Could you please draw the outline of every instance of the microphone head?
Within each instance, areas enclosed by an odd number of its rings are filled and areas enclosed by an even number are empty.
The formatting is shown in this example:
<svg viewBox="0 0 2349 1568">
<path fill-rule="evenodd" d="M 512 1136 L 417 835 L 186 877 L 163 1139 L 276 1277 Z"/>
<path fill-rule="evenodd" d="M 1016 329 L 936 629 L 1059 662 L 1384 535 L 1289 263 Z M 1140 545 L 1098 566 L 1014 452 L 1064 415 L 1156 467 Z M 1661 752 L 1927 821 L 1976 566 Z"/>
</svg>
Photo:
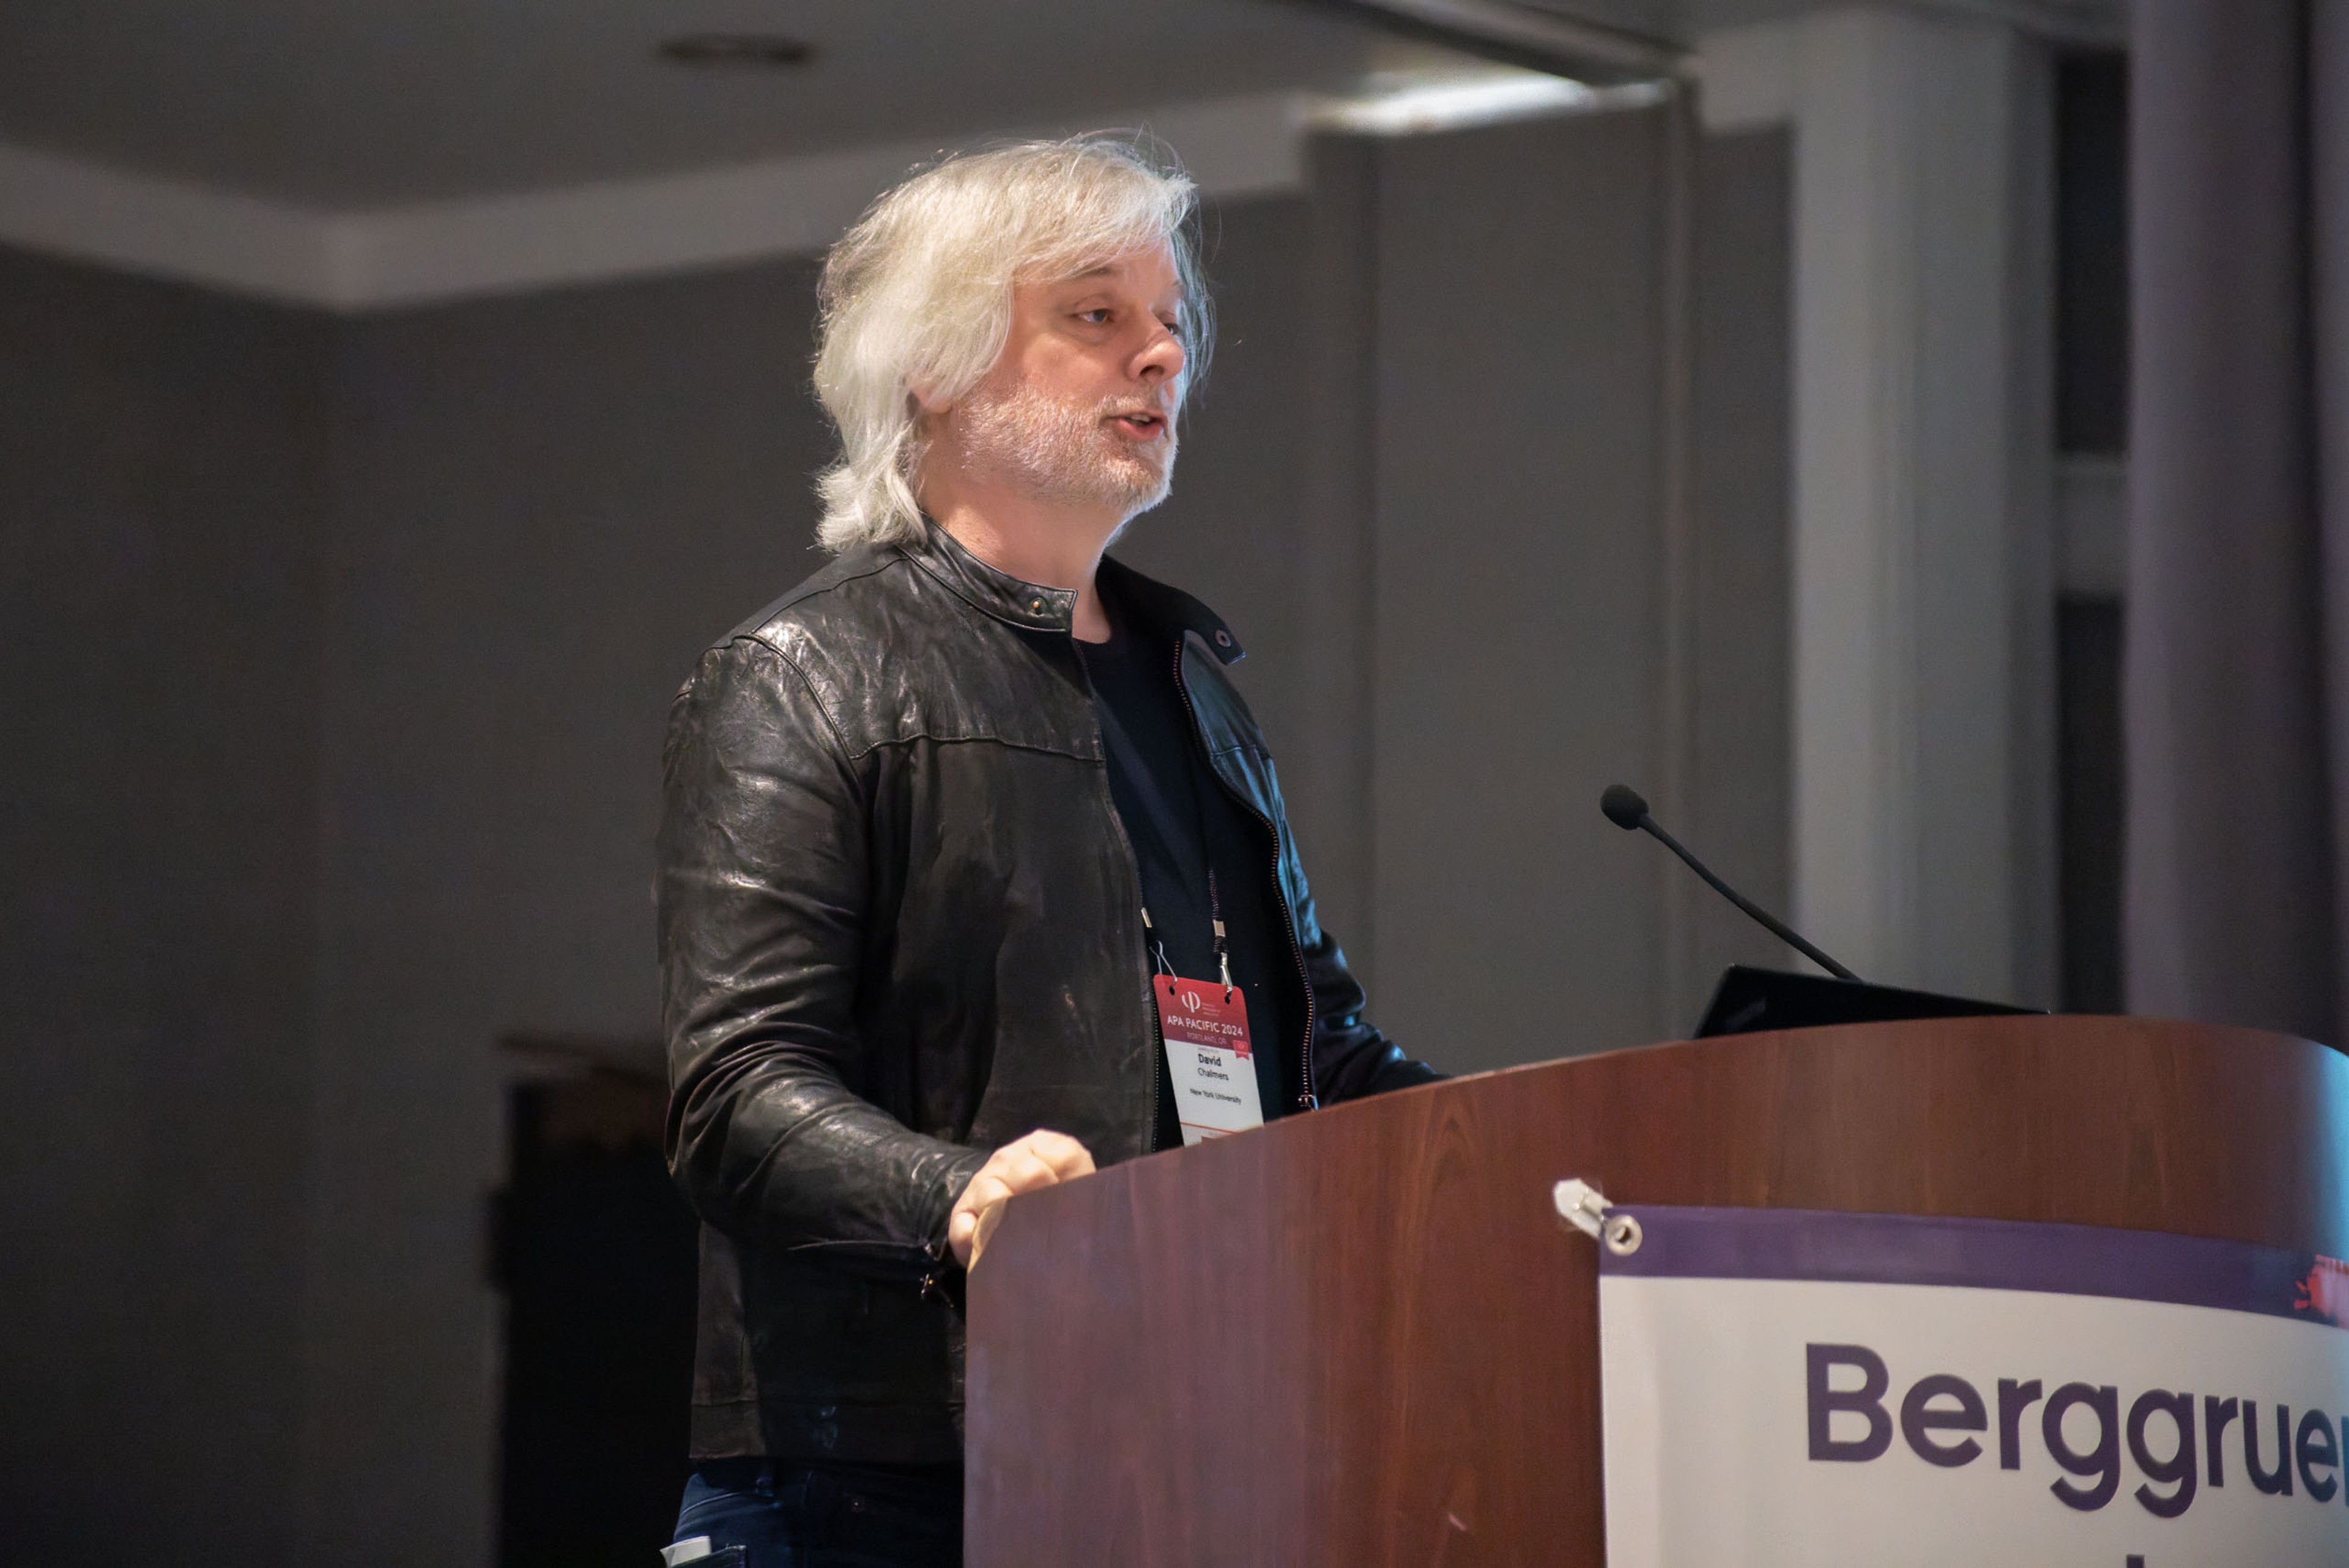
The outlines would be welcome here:
<svg viewBox="0 0 2349 1568">
<path fill-rule="evenodd" d="M 1619 782 L 1609 785 L 1602 794 L 1600 804 L 1602 811 L 1609 820 L 1624 830 L 1636 830 L 1649 812 L 1649 805 L 1638 792 L 1628 786 Z"/>
</svg>

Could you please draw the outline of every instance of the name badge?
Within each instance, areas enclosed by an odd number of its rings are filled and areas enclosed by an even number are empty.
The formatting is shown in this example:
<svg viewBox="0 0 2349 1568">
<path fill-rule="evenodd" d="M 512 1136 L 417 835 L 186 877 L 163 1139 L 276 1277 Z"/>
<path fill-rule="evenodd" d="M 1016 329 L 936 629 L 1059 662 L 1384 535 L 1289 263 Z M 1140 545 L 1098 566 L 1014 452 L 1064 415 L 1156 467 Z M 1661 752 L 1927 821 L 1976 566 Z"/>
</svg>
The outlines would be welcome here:
<svg viewBox="0 0 2349 1568">
<path fill-rule="evenodd" d="M 1192 980 L 1164 974 L 1154 976 L 1154 988 L 1178 1119 L 1185 1146 L 1263 1125 L 1263 1119 L 1252 1057 L 1244 993 L 1217 982 Z"/>
</svg>

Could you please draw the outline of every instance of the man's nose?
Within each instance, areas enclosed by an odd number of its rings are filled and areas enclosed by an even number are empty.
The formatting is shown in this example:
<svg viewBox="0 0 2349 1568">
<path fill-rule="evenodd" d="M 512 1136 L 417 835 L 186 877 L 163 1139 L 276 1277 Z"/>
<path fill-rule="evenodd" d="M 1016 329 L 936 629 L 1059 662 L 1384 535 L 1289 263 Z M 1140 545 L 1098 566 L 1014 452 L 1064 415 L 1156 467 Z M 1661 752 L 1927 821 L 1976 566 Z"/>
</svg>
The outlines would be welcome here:
<svg viewBox="0 0 2349 1568">
<path fill-rule="evenodd" d="M 1174 380 L 1180 376 L 1185 363 L 1185 350 L 1179 338 L 1161 323 L 1150 341 L 1140 351 L 1134 363 L 1134 373 L 1137 378 L 1151 382 Z"/>
</svg>

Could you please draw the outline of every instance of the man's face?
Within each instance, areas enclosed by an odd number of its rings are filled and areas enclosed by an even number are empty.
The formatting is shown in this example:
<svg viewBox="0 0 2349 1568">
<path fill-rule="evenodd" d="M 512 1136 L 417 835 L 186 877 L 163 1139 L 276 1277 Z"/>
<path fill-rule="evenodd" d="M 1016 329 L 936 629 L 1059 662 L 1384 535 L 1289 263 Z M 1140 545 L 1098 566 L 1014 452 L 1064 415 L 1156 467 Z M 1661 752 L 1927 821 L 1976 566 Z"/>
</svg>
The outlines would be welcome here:
<svg viewBox="0 0 2349 1568">
<path fill-rule="evenodd" d="M 953 410 L 952 421 L 966 463 L 1059 504 L 1112 507 L 1122 519 L 1157 504 L 1168 492 L 1177 441 L 1174 425 L 1181 397 L 1185 354 L 1175 334 L 1184 303 L 1171 252 L 1163 246 L 1134 253 L 1071 279 L 1015 284 L 1009 335 L 995 367 Z"/>
</svg>

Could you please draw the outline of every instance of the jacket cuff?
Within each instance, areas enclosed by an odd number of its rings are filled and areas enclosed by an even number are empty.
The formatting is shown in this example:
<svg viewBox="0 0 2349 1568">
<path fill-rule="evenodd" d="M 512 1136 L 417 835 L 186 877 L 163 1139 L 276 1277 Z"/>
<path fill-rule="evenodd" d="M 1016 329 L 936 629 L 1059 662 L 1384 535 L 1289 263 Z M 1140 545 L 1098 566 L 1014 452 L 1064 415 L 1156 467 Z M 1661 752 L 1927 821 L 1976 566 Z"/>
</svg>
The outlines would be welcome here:
<svg viewBox="0 0 2349 1568">
<path fill-rule="evenodd" d="M 939 1176 L 939 1185 L 946 1197 L 923 1249 L 930 1264 L 920 1283 L 923 1295 L 945 1299 L 958 1318 L 966 1315 L 967 1270 L 954 1259 L 946 1235 L 954 1207 L 965 1188 L 989 1157 L 989 1150 L 970 1150 L 947 1162 Z"/>
<path fill-rule="evenodd" d="M 968 1183 L 989 1157 L 989 1150 L 965 1149 L 940 1162 L 934 1179 L 934 1212 L 921 1243 L 935 1268 L 960 1269 L 953 1262 L 947 1237 L 949 1222 L 955 1206 Z"/>
</svg>

